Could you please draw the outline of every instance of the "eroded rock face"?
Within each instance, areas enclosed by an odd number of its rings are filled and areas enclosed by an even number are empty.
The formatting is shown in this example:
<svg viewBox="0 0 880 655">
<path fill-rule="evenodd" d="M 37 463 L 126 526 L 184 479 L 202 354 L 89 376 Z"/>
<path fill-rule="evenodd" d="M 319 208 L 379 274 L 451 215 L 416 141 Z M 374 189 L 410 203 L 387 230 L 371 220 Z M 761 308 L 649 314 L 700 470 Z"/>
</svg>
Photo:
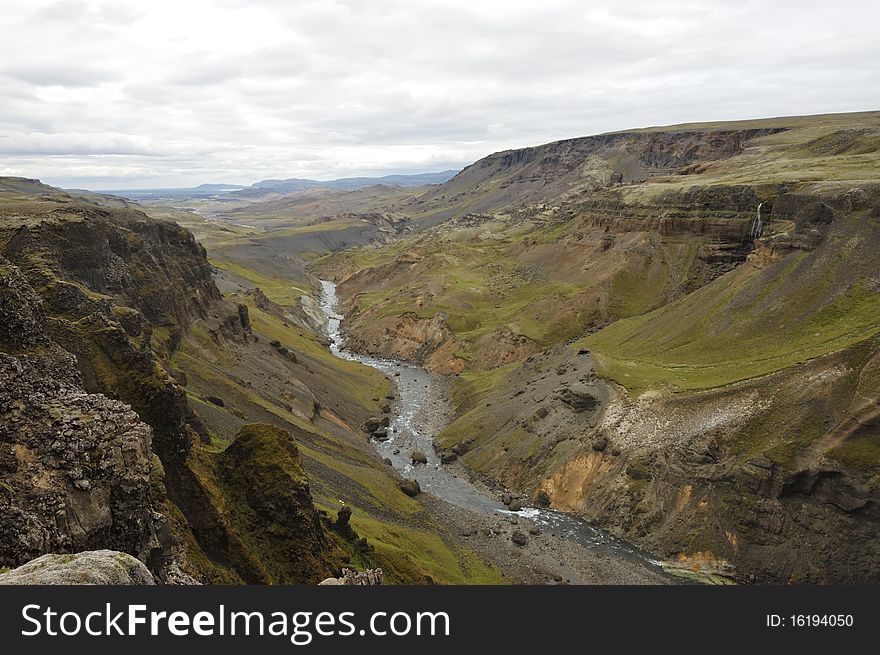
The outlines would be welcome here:
<svg viewBox="0 0 880 655">
<path fill-rule="evenodd" d="M 16 429 L 0 436 L 3 465 L 21 473 L 0 489 L 1 565 L 18 564 L 42 553 L 108 547 L 144 557 L 157 574 L 173 564 L 179 552 L 178 536 L 159 511 L 165 501 L 178 504 L 187 516 L 199 510 L 180 505 L 174 494 L 174 481 L 186 473 L 183 464 L 202 426 L 163 360 L 176 348 L 184 329 L 220 298 L 204 250 L 186 230 L 172 223 L 154 220 L 139 211 L 109 209 L 82 202 L 48 186 L 43 188 L 48 201 L 35 197 L 17 205 L 0 205 L 0 351 L 10 356 L 2 361 L 4 380 L 14 380 L 12 389 L 4 385 L 4 412 L 21 414 Z M 150 482 L 151 463 L 156 468 Z"/>
<path fill-rule="evenodd" d="M 454 336 L 443 316 L 439 315 L 429 318 L 423 318 L 410 311 L 399 316 L 371 319 L 368 326 L 355 332 L 350 332 L 347 339 L 347 347 L 357 351 L 422 363 L 432 370 L 444 372 L 460 372 L 461 366 L 452 353 L 460 347 L 452 342 Z M 444 347 L 448 344 L 455 345 L 451 353 L 445 352 Z"/>
<path fill-rule="evenodd" d="M 47 331 L 49 324 L 41 297 L 36 294 L 21 271 L 6 260 L 0 260 L 0 414 L 0 565 L 19 565 L 48 552 L 65 552 L 108 547 L 132 553 L 145 559 L 160 546 L 155 530 L 164 519 L 154 511 L 150 484 L 152 431 L 126 404 L 100 395 L 85 392 L 75 357 L 55 343 Z"/>
<path fill-rule="evenodd" d="M 800 227 L 830 223 L 833 219 L 833 213 L 830 207 L 817 197 L 808 194 L 786 193 L 779 196 L 773 203 L 772 216 L 773 220 L 792 220 Z"/>
<path fill-rule="evenodd" d="M 342 576 L 337 578 L 333 577 L 322 580 L 318 585 L 370 586 L 382 585 L 384 577 L 382 569 L 369 569 L 362 572 L 345 568 L 342 572 Z"/>
<path fill-rule="evenodd" d="M 591 386 L 583 384 L 576 384 L 557 390 L 556 396 L 566 405 L 576 412 L 587 412 L 595 410 L 599 406 L 600 401 L 595 394 L 595 388 Z"/>
<path fill-rule="evenodd" d="M 224 452 L 192 464 L 197 475 L 182 491 L 187 494 L 189 503 L 202 508 L 192 525 L 205 552 L 216 561 L 224 562 L 243 582 L 251 584 L 315 583 L 335 571 L 330 565 L 332 546 L 325 533 L 318 510 L 314 506 L 299 454 L 291 434 L 275 426 L 257 424 L 244 426 Z"/>
<path fill-rule="evenodd" d="M 221 301 L 204 250 L 188 231 L 172 223 L 152 219 L 141 212 L 94 206 L 47 187 L 42 188 L 51 201 L 33 198 L 19 204 L 0 203 L 0 566 L 16 566 L 43 554 L 109 548 L 139 556 L 163 583 L 193 583 L 192 574 L 217 582 L 314 582 L 337 572 L 297 454 L 288 434 L 247 432 L 218 458 L 193 447 L 211 437 L 189 403 L 168 362 L 193 320 L 223 319 L 241 342 L 254 340 L 247 306 Z M 174 507 L 173 523 L 158 512 Z"/>
<path fill-rule="evenodd" d="M 155 524 L 160 517 L 154 516 L 150 484 L 151 460 L 151 430 L 127 405 L 98 394 L 89 394 L 71 382 L 54 378 L 39 362 L 26 356 L 16 357 L 0 353 L 0 469 L 3 483 L 0 488 L 0 564 L 18 565 L 47 552 L 75 551 L 99 547 L 113 547 L 146 559 L 152 550 L 159 548 Z"/>
<path fill-rule="evenodd" d="M 153 576 L 143 563 L 127 553 L 110 550 L 98 550 L 69 554 L 50 554 L 44 555 L 4 574 L 0 574 L 0 585 L 155 585 Z"/>
</svg>

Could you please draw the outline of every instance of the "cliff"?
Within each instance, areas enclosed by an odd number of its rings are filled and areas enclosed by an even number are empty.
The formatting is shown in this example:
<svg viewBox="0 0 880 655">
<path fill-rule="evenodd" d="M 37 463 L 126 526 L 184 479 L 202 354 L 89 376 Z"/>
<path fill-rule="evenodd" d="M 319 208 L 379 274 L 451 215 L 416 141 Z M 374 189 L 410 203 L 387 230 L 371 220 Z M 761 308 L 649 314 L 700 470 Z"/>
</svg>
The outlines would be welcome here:
<svg viewBox="0 0 880 655">
<path fill-rule="evenodd" d="M 0 487 L 0 565 L 19 565 L 42 554 L 110 548 L 127 552 L 145 561 L 161 580 L 173 583 L 214 571 L 215 579 L 300 582 L 319 579 L 339 569 L 324 564 L 325 541 L 294 447 L 280 445 L 291 436 L 273 433 L 275 451 L 285 454 L 287 478 L 273 486 L 299 490 L 301 505 L 288 516 L 274 516 L 273 509 L 290 503 L 280 490 L 242 498 L 239 483 L 228 489 L 238 475 L 275 469 L 241 456 L 237 470 L 220 467 L 217 474 L 236 511 L 226 508 L 226 493 L 213 497 L 215 479 L 205 477 L 198 445 L 206 430 L 168 364 L 192 324 L 225 307 L 213 282 L 205 251 L 190 233 L 175 224 L 153 219 L 133 209 L 105 207 L 32 181 L 12 179 L 0 182 L 0 382 L 0 447 L 3 477 Z M 252 537 L 286 528 L 285 550 L 257 556 Z M 251 436 L 234 442 L 224 462 L 245 450 Z M 232 512 L 242 520 L 210 523 L 204 518 Z M 290 559 L 298 539 L 310 558 Z M 253 572 L 276 564 L 283 569 L 273 577 Z M 305 524 L 297 521 L 303 512 L 313 517 Z M 236 324 L 247 319 L 236 311 Z"/>
<path fill-rule="evenodd" d="M 415 202 L 414 220 L 431 226 L 386 247 L 357 249 L 319 262 L 319 271 L 336 279 L 345 303 L 350 344 L 365 352 L 412 359 L 439 372 L 453 373 L 456 419 L 436 438 L 442 450 L 453 450 L 475 474 L 527 496 L 534 502 L 577 513 L 660 555 L 748 582 L 852 582 L 878 579 L 878 430 L 876 360 L 880 310 L 878 287 L 880 115 L 873 113 L 660 128 L 572 140 L 488 156 Z"/>
<path fill-rule="evenodd" d="M 336 358 L 326 348 L 326 338 L 309 330 L 301 308 L 278 304 L 258 289 L 222 298 L 204 249 L 179 225 L 149 216 L 118 201 L 69 193 L 29 180 L 0 177 L 0 461 L 0 567 L 17 566 L 41 555 L 108 549 L 130 553 L 145 562 L 159 583 L 304 583 L 341 575 L 343 568 L 382 568 L 390 582 L 455 581 L 474 574 L 496 581 L 499 575 L 453 541 L 436 534 L 422 506 L 398 489 L 398 478 L 379 460 L 359 429 L 365 418 L 377 414 L 389 384 L 379 373 Z M 279 280 L 278 288 L 287 292 L 291 281 Z"/>
</svg>

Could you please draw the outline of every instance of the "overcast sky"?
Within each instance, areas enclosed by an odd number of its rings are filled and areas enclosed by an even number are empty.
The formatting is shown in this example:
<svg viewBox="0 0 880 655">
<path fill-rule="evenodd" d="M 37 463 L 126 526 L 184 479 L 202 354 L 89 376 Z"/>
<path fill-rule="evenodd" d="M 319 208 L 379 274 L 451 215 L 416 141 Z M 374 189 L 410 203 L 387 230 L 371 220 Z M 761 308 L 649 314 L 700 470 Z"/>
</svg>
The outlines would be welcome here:
<svg viewBox="0 0 880 655">
<path fill-rule="evenodd" d="M 101 189 L 193 185 L 205 182 L 249 183 L 268 177 L 334 178 L 343 176 L 434 171 L 460 167 L 494 151 L 611 130 L 692 121 L 880 109 L 880 3 L 873 0 L 727 1 L 618 0 L 611 2 L 536 0 L 189 0 L 83 1 L 0 0 L 0 175 L 34 176 L 55 185 Z"/>
</svg>

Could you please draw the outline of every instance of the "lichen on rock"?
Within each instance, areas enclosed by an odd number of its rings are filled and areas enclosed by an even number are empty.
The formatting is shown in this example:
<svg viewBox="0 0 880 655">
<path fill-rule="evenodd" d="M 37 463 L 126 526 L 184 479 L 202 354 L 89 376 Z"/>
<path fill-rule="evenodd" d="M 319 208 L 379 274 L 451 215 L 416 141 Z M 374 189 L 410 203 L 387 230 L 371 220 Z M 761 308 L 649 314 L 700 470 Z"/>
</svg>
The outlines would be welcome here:
<svg viewBox="0 0 880 655">
<path fill-rule="evenodd" d="M 46 554 L 10 571 L 0 574 L 0 585 L 154 585 L 155 581 L 152 574 L 140 560 L 124 552 L 107 550 L 81 552 L 73 554 Z"/>
</svg>

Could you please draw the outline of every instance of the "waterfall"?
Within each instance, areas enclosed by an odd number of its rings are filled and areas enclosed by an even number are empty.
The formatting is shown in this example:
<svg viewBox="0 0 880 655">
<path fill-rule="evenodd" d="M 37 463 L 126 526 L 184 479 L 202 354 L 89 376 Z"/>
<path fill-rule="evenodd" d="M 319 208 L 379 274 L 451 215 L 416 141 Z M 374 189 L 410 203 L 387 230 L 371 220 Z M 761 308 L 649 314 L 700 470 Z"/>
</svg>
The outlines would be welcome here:
<svg viewBox="0 0 880 655">
<path fill-rule="evenodd" d="M 757 213 L 750 230 L 750 239 L 754 240 L 761 237 L 763 233 L 763 223 L 761 209 L 764 202 L 760 202 L 757 208 Z"/>
</svg>

